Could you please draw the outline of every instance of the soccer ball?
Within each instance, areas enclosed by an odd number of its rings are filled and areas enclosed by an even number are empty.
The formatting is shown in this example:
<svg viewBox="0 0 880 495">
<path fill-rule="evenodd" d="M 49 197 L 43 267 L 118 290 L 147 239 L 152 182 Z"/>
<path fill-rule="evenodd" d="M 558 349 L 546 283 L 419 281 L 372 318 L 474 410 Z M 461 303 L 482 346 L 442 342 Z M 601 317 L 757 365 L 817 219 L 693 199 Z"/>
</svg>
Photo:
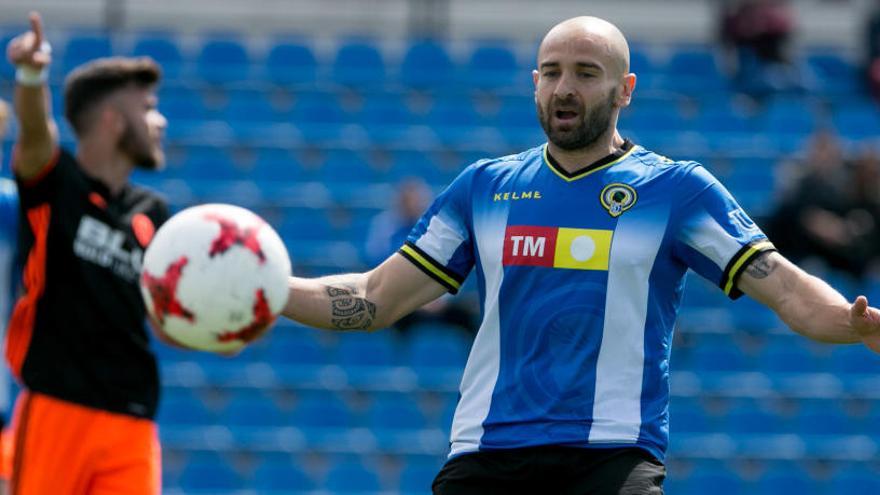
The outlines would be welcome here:
<svg viewBox="0 0 880 495">
<path fill-rule="evenodd" d="M 224 204 L 206 204 L 185 209 L 172 217 L 159 229 L 145 253 L 140 281 L 140 287 L 151 323 L 160 336 L 187 348 L 215 352 L 234 352 L 265 333 L 275 321 L 289 296 L 287 280 L 291 273 L 290 261 L 284 245 L 277 233 L 257 215 L 243 208 Z"/>
</svg>

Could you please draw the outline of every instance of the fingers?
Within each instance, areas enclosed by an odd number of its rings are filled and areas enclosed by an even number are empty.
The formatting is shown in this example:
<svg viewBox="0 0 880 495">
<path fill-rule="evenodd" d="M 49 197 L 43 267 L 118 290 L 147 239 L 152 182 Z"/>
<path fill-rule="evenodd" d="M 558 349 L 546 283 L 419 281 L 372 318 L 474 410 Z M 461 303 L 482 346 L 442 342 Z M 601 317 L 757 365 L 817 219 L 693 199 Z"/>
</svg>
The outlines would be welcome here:
<svg viewBox="0 0 880 495">
<path fill-rule="evenodd" d="M 37 51 L 39 50 L 41 46 L 44 39 L 43 35 L 42 22 L 41 18 L 38 12 L 33 12 L 29 13 L 29 17 L 31 26 L 31 30 L 34 34 L 32 50 Z"/>
<path fill-rule="evenodd" d="M 855 316 L 862 317 L 868 316 L 867 315 L 868 302 L 866 296 L 858 296 L 854 302 L 852 308 L 852 312 Z"/>
</svg>

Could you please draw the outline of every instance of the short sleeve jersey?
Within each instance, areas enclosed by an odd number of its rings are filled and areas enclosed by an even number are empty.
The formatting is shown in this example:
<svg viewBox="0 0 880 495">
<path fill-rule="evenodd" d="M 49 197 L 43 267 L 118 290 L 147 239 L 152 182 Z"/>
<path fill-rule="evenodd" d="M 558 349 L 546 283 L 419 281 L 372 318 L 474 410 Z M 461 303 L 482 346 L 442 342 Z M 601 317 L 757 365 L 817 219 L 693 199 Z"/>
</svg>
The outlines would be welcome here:
<svg viewBox="0 0 880 495">
<path fill-rule="evenodd" d="M 669 359 L 674 324 L 688 268 L 718 285 L 732 299 L 740 295 L 735 283 L 752 258 L 774 248 L 727 191 L 709 172 L 696 162 L 675 162 L 628 142 L 619 151 L 574 174 L 565 173 L 542 146 L 511 156 L 477 162 L 465 170 L 437 199 L 414 228 L 400 253 L 454 293 L 475 266 L 483 319 L 463 374 L 451 434 L 451 456 L 478 450 L 506 449 L 549 444 L 585 447 L 638 446 L 663 460 L 668 443 Z"/>
<path fill-rule="evenodd" d="M 7 333 L 6 357 L 12 371 L 30 390 L 94 408 L 146 418 L 154 417 L 158 400 L 159 386 L 157 363 L 151 351 L 145 324 L 145 310 L 138 284 L 143 253 L 155 231 L 169 216 L 165 202 L 153 192 L 130 185 L 115 195 L 102 183 L 86 175 L 73 156 L 64 150 L 60 150 L 39 177 L 26 181 L 17 178 L 21 206 L 19 250 L 24 255 L 23 294 L 16 303 Z"/>
</svg>

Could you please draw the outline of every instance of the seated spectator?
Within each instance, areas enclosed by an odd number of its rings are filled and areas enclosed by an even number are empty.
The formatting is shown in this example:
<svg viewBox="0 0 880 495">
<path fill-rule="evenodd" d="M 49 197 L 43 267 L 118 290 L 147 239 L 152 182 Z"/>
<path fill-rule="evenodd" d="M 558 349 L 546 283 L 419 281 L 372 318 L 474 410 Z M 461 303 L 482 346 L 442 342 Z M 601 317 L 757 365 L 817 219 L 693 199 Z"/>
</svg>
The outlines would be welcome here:
<svg viewBox="0 0 880 495">
<path fill-rule="evenodd" d="M 722 9 L 720 34 L 722 45 L 735 54 L 732 61 L 735 82 L 740 91 L 756 98 L 760 98 L 779 92 L 800 92 L 806 89 L 805 74 L 795 61 L 790 45 L 796 26 L 794 13 L 788 0 L 733 0 L 727 2 Z"/>
<path fill-rule="evenodd" d="M 399 184 L 396 197 L 391 208 L 379 214 L 372 220 L 366 242 L 366 252 L 369 263 L 373 265 L 380 263 L 402 246 L 411 230 L 430 203 L 432 196 L 430 189 L 421 179 L 407 178 Z M 395 328 L 402 331 L 419 324 L 434 322 L 456 326 L 471 334 L 476 334 L 476 313 L 473 302 L 464 294 L 456 297 L 447 294 L 405 317 L 394 324 Z"/>
<path fill-rule="evenodd" d="M 866 37 L 866 50 L 865 71 L 868 87 L 870 92 L 875 99 L 880 100 L 880 0 L 875 0 L 872 10 L 868 17 L 867 28 L 865 33 Z"/>
<path fill-rule="evenodd" d="M 827 132 L 820 132 L 813 139 L 807 156 L 798 165 L 803 174 L 792 181 L 794 187 L 785 194 L 780 205 L 769 220 L 768 231 L 780 251 L 795 262 L 801 262 L 807 258 L 816 258 L 829 267 L 847 273 L 859 281 L 865 277 L 878 252 L 878 219 L 880 199 L 877 188 L 880 168 L 875 153 L 867 153 L 851 164 L 847 164 L 836 136 Z"/>
</svg>

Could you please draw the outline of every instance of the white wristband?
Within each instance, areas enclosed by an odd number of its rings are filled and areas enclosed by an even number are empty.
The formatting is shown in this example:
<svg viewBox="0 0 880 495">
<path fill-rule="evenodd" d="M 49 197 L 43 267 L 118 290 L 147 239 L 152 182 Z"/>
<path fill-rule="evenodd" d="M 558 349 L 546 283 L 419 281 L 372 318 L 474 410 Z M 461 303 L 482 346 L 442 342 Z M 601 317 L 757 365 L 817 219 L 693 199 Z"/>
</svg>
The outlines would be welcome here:
<svg viewBox="0 0 880 495">
<path fill-rule="evenodd" d="M 33 87 L 41 86 L 48 80 L 48 66 L 37 68 L 27 65 L 18 65 L 16 71 L 15 77 L 17 84 L 24 86 Z M 41 44 L 39 51 L 44 53 L 51 54 L 52 50 L 51 46 L 48 41 L 44 40 Z"/>
<path fill-rule="evenodd" d="M 33 87 L 38 87 L 43 85 L 48 79 L 48 68 L 44 67 L 40 69 L 27 65 L 21 65 L 17 67 L 15 77 L 16 83 L 22 86 Z"/>
</svg>

